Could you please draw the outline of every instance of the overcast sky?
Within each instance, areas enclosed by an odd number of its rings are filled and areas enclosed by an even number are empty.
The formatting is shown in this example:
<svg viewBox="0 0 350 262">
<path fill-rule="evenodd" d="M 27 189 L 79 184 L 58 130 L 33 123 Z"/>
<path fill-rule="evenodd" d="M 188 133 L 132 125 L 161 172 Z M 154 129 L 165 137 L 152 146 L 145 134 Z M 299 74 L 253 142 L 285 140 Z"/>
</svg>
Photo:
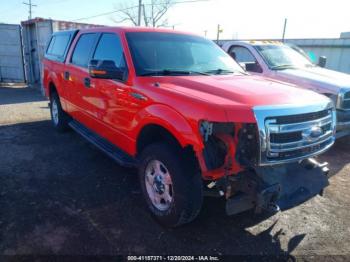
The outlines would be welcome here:
<svg viewBox="0 0 350 262">
<path fill-rule="evenodd" d="M 215 38 L 217 25 L 220 24 L 223 29 L 221 39 L 236 38 L 280 38 L 282 34 L 284 18 L 288 18 L 286 38 L 338 38 L 341 32 L 350 31 L 350 0 L 225 0 L 209 0 L 195 3 L 178 4 L 172 7 L 167 15 L 170 25 L 175 25 L 175 29 L 190 31 L 202 35 L 207 31 L 208 38 Z M 63 20 L 72 20 L 112 11 L 119 8 L 120 4 L 129 5 L 136 5 L 138 0 L 56 0 L 31 0 L 39 6 L 33 8 L 33 16 Z M 7 23 L 18 23 L 28 18 L 28 7 L 22 4 L 23 0 L 0 0 L 0 22 Z M 80 21 L 89 23 L 109 25 L 118 25 L 111 20 L 112 15 L 106 15 Z M 142 0 L 146 3 L 150 0 Z M 116 13 L 113 17 L 119 17 Z"/>
</svg>

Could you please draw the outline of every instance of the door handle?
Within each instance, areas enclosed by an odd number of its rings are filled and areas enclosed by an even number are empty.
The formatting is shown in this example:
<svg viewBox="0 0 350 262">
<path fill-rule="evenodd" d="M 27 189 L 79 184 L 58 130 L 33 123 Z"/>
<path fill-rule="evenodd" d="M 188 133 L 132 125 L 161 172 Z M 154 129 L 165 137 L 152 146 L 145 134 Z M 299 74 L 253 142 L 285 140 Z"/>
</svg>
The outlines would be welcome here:
<svg viewBox="0 0 350 262">
<path fill-rule="evenodd" d="M 147 101 L 147 97 L 143 96 L 142 94 L 136 93 L 131 93 L 130 95 L 136 99 L 143 101 Z"/>
<path fill-rule="evenodd" d="M 90 78 L 86 77 L 88 78 L 84 78 L 84 85 L 86 88 L 90 88 L 91 86 L 91 82 Z"/>
<path fill-rule="evenodd" d="M 64 78 L 65 80 L 69 80 L 70 76 L 70 74 L 67 70 L 65 73 L 64 71 Z"/>
</svg>

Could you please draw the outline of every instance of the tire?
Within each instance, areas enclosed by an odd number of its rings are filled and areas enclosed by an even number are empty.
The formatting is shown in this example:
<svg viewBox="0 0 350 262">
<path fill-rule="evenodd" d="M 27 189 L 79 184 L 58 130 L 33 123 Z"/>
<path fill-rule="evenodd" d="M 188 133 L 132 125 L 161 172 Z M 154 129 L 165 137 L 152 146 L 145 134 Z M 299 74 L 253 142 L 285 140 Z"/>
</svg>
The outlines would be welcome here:
<svg viewBox="0 0 350 262">
<path fill-rule="evenodd" d="M 167 227 L 176 227 L 193 221 L 198 215 L 202 205 L 203 199 L 202 184 L 202 180 L 199 172 L 191 162 L 184 157 L 183 151 L 174 146 L 169 145 L 165 143 L 157 143 L 149 146 L 144 149 L 140 156 L 139 177 L 142 191 L 148 207 L 154 217 L 163 225 Z M 157 179 L 161 177 L 164 179 Z M 151 191 L 153 191 L 153 198 Z"/>
<path fill-rule="evenodd" d="M 70 119 L 68 115 L 62 109 L 59 97 L 56 92 L 52 94 L 50 98 L 50 111 L 52 123 L 56 130 L 60 131 L 58 132 L 63 132 L 69 129 L 68 122 L 69 124 Z"/>
</svg>

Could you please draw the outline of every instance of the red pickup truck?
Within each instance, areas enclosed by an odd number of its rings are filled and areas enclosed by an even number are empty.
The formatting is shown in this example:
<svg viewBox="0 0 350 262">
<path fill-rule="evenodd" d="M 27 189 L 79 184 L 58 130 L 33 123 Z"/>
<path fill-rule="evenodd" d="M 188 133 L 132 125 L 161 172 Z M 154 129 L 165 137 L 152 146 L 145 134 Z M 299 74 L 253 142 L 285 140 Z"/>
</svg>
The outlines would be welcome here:
<svg viewBox="0 0 350 262">
<path fill-rule="evenodd" d="M 53 126 L 60 131 L 72 128 L 122 165 L 139 169 L 140 184 L 148 206 L 152 214 L 164 225 L 174 227 L 191 221 L 198 215 L 204 196 L 209 195 L 225 199 L 227 214 L 234 214 L 253 209 L 257 212 L 264 210 L 276 211 L 304 201 L 320 192 L 328 183 L 326 166 L 310 158 L 327 150 L 334 142 L 336 117 L 332 102 L 324 96 L 286 84 L 247 74 L 232 58 L 212 42 L 198 36 L 169 30 L 134 28 L 106 28 L 59 32 L 53 35 L 48 45 L 43 63 L 43 84 L 46 95 L 49 99 Z"/>
</svg>

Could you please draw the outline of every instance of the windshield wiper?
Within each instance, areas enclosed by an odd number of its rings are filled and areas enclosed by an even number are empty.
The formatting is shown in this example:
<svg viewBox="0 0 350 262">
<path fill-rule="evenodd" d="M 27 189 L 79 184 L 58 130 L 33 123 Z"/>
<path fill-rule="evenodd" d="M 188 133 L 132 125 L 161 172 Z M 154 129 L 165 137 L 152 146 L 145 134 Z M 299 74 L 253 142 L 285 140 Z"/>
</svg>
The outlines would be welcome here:
<svg viewBox="0 0 350 262">
<path fill-rule="evenodd" d="M 177 70 L 163 69 L 165 70 L 152 71 L 141 74 L 141 76 L 160 76 L 177 75 L 209 75 L 208 73 L 204 72 L 191 71 L 181 70 Z"/>
<path fill-rule="evenodd" d="M 223 74 L 232 74 L 236 72 L 233 71 L 219 68 L 217 69 L 205 71 L 205 73 L 210 74 L 220 75 Z"/>
<path fill-rule="evenodd" d="M 295 68 L 295 66 L 286 64 L 285 65 L 281 65 L 273 66 L 270 68 L 273 70 L 281 70 Z"/>
</svg>

